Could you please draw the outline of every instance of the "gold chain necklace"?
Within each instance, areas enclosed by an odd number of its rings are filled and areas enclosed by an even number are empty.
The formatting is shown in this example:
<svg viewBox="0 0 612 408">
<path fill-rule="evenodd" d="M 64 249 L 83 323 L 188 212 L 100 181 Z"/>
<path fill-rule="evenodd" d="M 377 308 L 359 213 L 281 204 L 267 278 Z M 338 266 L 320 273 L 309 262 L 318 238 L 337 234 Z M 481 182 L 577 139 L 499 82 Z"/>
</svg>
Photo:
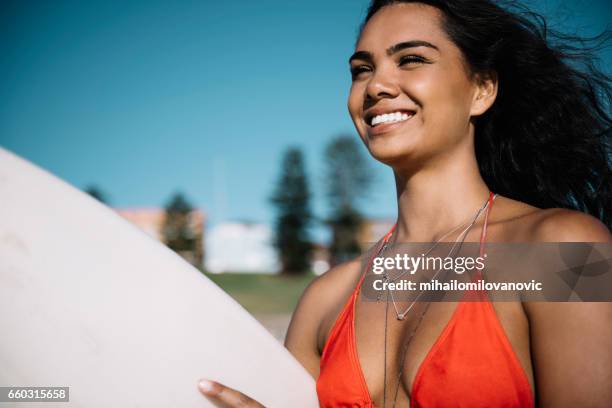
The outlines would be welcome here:
<svg viewBox="0 0 612 408">
<path fill-rule="evenodd" d="M 404 312 L 399 313 L 396 303 L 391 292 L 387 286 L 387 291 L 385 310 L 384 341 L 384 365 L 383 408 L 386 408 L 387 380 L 387 346 L 389 297 L 391 296 L 392 300 L 398 320 L 403 321 L 406 315 L 418 301 L 423 292 L 422 290 L 417 297 L 408 307 Z M 393 408 L 395 408 L 400 383 L 404 368 L 405 359 L 408 347 L 417 331 L 432 301 L 428 301 L 418 319 L 414 328 L 411 332 L 402 350 L 401 364 L 396 384 L 393 401 Z M 494 194 L 492 199 L 487 201 L 477 212 L 467 227 L 461 232 L 451 248 L 448 257 L 453 252 L 459 242 L 463 243 L 467 235 L 482 213 L 492 202 L 498 194 Z M 437 240 L 434 244 L 425 254 L 429 254 L 438 244 L 445 237 L 456 231 L 462 226 L 468 224 L 466 222 L 450 231 Z M 389 239 L 378 253 L 380 257 L 386 249 Z M 389 282 L 394 282 L 408 271 L 404 271 Z M 439 269 L 434 275 L 434 279 L 440 271 Z M 388 279 L 387 275 L 384 279 Z"/>
<path fill-rule="evenodd" d="M 447 257 L 451 255 L 459 243 L 459 242 L 463 243 L 467 234 L 476 222 L 482 213 L 489 205 L 489 200 L 487 200 L 482 207 L 479 208 L 473 218 L 455 227 L 437 240 L 422 256 L 427 256 L 443 239 L 463 226 L 468 225 L 459 235 L 453 244 Z M 402 312 L 400 312 L 392 292 L 387 289 L 387 295 L 390 295 L 395 311 L 398 320 L 404 320 L 406 316 L 424 292 L 422 290 L 412 303 Z M 404 270 L 391 280 L 386 270 L 383 276 L 383 280 L 389 283 L 395 282 L 408 272 Z M 388 239 L 384 246 L 381 248 L 379 256 L 383 256 L 388 244 Z M 435 279 L 441 270 L 440 268 L 431 279 Z M 380 299 L 380 292 L 377 298 L 378 302 Z M 496 196 L 492 197 L 494 201 Z"/>
</svg>

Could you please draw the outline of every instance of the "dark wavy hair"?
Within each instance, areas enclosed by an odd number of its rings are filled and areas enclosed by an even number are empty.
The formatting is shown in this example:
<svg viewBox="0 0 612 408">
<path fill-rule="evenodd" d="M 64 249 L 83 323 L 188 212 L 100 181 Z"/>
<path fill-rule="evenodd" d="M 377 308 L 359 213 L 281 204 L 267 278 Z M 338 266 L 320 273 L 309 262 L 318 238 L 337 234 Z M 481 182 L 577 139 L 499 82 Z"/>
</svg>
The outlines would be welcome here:
<svg viewBox="0 0 612 408">
<path fill-rule="evenodd" d="M 475 152 L 482 177 L 492 191 L 541 208 L 566 208 L 578 210 L 595 216 L 611 229 L 612 225 L 611 117 L 612 93 L 609 76 L 596 67 L 595 52 L 609 44 L 612 35 L 609 30 L 596 37 L 587 39 L 562 34 L 549 29 L 544 18 L 516 2 L 494 2 L 486 0 L 372 0 L 361 30 L 373 15 L 383 7 L 398 3 L 420 3 L 435 7 L 443 13 L 443 29 L 462 52 L 472 74 L 496 72 L 499 83 L 498 95 L 492 107 L 475 121 Z"/>
</svg>

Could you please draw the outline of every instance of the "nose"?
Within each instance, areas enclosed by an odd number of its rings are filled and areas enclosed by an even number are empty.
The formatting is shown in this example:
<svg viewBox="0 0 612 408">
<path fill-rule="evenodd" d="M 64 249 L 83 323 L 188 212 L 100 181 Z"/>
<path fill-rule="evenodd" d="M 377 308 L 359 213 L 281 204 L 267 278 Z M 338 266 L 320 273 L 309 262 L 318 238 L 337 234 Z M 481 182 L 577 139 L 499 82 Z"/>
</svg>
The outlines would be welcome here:
<svg viewBox="0 0 612 408">
<path fill-rule="evenodd" d="M 366 89 L 366 101 L 373 102 L 386 98 L 396 98 L 399 94 L 399 87 L 393 75 L 387 71 L 383 67 L 379 67 L 372 75 Z"/>
</svg>

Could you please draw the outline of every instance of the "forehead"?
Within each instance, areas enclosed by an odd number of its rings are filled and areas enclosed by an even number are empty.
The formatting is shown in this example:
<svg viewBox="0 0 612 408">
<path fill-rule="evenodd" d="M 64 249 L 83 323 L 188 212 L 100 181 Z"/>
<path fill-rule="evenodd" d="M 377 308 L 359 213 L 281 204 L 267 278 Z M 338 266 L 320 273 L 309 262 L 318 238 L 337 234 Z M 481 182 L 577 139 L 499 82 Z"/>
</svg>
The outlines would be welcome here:
<svg viewBox="0 0 612 408">
<path fill-rule="evenodd" d="M 434 7 L 420 3 L 397 3 L 382 8 L 372 16 L 362 31 L 356 46 L 356 50 L 376 52 L 398 43 L 410 40 L 422 40 L 430 42 L 441 48 L 444 44 L 450 42 L 442 27 L 442 12 Z"/>
</svg>

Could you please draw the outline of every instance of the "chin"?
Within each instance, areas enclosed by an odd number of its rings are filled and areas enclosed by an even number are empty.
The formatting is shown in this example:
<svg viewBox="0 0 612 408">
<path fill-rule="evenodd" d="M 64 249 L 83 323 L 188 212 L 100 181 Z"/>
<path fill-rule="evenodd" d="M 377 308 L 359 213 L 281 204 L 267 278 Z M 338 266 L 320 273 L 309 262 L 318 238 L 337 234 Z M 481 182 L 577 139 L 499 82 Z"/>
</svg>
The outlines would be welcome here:
<svg viewBox="0 0 612 408">
<path fill-rule="evenodd" d="M 382 163 L 394 168 L 397 167 L 403 167 L 408 163 L 414 161 L 418 161 L 419 153 L 414 143 L 406 143 L 406 140 L 398 141 L 376 139 L 368 141 L 367 146 L 368 150 L 373 158 Z"/>
<path fill-rule="evenodd" d="M 365 143 L 368 150 L 372 156 L 376 160 L 393 167 L 404 164 L 408 161 L 417 160 L 419 156 L 422 156 L 421 151 L 423 147 L 423 143 L 418 143 L 421 138 L 416 135 L 400 134 L 393 135 L 389 134 L 370 137 L 366 135 Z"/>
</svg>

